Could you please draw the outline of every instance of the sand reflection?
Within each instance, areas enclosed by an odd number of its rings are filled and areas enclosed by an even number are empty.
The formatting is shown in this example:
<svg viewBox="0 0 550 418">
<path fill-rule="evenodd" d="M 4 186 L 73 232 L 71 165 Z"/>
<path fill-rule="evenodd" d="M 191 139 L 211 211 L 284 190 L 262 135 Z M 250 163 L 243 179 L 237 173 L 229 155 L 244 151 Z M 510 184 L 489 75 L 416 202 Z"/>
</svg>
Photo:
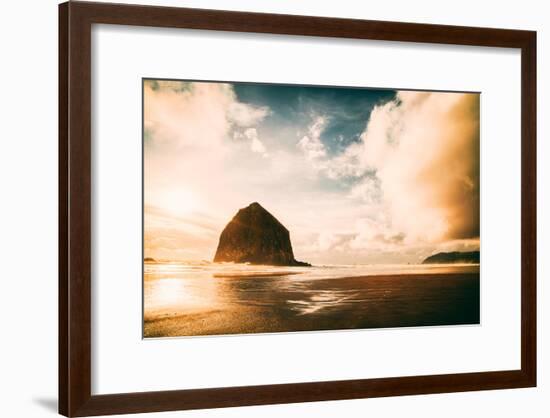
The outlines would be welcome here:
<svg viewBox="0 0 550 418">
<path fill-rule="evenodd" d="M 324 310 L 340 306 L 344 303 L 348 302 L 358 295 L 355 291 L 351 291 L 319 290 L 321 291 L 313 291 L 311 295 L 307 293 L 304 294 L 305 298 L 298 300 L 287 300 L 293 310 L 302 315 L 312 314 Z"/>
<path fill-rule="evenodd" d="M 146 272 L 144 280 L 144 319 L 148 320 L 164 316 L 179 315 L 214 308 L 221 304 L 218 287 L 216 281 L 206 280 L 202 277 L 187 277 L 186 272 L 174 265 L 158 265 Z"/>
</svg>

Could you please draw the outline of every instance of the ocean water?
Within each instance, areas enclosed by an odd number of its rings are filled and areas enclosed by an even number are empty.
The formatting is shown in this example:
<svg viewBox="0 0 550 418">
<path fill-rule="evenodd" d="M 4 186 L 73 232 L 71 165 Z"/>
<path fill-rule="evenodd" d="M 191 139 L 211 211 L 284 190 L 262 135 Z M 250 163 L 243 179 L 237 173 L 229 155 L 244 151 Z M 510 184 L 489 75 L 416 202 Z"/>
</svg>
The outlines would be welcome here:
<svg viewBox="0 0 550 418">
<path fill-rule="evenodd" d="M 281 267 L 226 263 L 194 262 L 159 262 L 144 264 L 144 337 L 153 337 L 326 330 L 389 327 L 469 324 L 479 323 L 479 265 L 328 265 L 309 267 Z"/>
<path fill-rule="evenodd" d="M 176 277 L 211 278 L 225 276 L 229 277 L 242 276 L 260 276 L 268 274 L 281 276 L 298 275 L 297 279 L 326 279 L 344 277 L 390 274 L 416 274 L 449 273 L 479 272 L 479 265 L 467 264 L 392 264 L 322 265 L 307 267 L 270 266 L 230 263 L 216 263 L 205 261 L 187 262 L 145 262 L 144 267 L 145 278 L 156 275 Z"/>
</svg>

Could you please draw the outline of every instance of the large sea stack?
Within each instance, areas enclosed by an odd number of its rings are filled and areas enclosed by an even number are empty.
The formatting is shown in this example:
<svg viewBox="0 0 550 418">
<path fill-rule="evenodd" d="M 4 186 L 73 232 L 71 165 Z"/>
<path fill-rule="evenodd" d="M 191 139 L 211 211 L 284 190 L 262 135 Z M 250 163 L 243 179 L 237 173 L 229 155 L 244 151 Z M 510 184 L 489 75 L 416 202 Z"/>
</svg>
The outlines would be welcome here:
<svg viewBox="0 0 550 418">
<path fill-rule="evenodd" d="M 248 206 L 239 210 L 238 212 L 222 231 L 216 253 L 213 262 L 229 262 L 284 266 L 310 266 L 310 264 L 295 260 L 290 239 L 289 231 L 271 214 L 258 203 L 254 202 Z"/>
</svg>

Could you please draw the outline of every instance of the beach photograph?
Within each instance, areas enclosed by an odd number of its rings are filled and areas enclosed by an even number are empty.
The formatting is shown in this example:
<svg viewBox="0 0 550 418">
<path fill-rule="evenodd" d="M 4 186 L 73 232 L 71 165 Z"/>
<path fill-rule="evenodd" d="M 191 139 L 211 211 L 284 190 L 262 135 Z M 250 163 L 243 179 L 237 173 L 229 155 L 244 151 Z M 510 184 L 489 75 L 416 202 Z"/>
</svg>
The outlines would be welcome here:
<svg viewBox="0 0 550 418">
<path fill-rule="evenodd" d="M 153 338 L 410 327 L 475 325 L 480 323 L 480 94 L 475 92 L 453 92 L 376 88 L 156 79 L 143 79 L 143 338 Z"/>
</svg>

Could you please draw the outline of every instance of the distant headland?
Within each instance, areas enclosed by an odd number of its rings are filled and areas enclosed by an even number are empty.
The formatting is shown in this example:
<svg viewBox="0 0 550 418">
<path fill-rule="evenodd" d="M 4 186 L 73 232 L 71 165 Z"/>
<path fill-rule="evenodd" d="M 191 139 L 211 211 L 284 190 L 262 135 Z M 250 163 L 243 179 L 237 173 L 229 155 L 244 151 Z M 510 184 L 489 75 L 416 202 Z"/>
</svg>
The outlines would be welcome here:
<svg viewBox="0 0 550 418">
<path fill-rule="evenodd" d="M 216 253 L 213 262 L 229 262 L 284 266 L 312 266 L 308 263 L 297 261 L 294 257 L 289 231 L 270 213 L 258 203 L 254 202 L 248 206 L 239 210 L 221 233 Z"/>
<path fill-rule="evenodd" d="M 422 263 L 423 264 L 479 264 L 480 260 L 480 251 L 473 251 L 471 252 L 440 252 L 426 258 Z"/>
</svg>

